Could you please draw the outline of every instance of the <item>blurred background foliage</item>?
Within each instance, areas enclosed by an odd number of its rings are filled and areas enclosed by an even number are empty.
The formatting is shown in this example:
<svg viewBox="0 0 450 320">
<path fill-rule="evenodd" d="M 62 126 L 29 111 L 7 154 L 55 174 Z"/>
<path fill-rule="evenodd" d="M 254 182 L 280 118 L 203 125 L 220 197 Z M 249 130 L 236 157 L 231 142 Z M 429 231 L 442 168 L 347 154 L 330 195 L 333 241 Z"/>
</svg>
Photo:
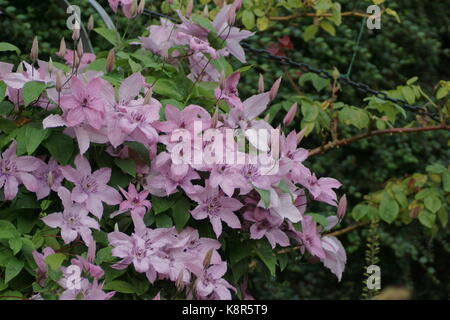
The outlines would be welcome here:
<svg viewBox="0 0 450 320">
<path fill-rule="evenodd" d="M 385 3 L 400 16 L 400 23 L 392 16 L 383 16 L 381 30 L 364 30 L 351 75 L 351 79 L 364 82 L 377 90 L 393 89 L 415 76 L 419 77 L 418 83 L 430 94 L 441 79 L 449 80 L 450 60 L 448 11 L 450 13 L 450 3 L 445 1 L 389 0 Z M 365 195 L 384 188 L 390 178 L 404 178 L 417 172 L 424 173 L 428 164 L 439 163 L 447 167 L 450 157 L 448 146 L 448 132 L 430 132 L 380 136 L 361 140 L 344 147 L 332 150 L 307 160 L 307 165 L 320 175 L 333 177 L 341 181 L 349 200 L 349 211 L 364 199 Z M 405 225 L 396 220 L 393 224 L 380 223 L 376 229 L 383 288 L 389 286 L 401 286 L 409 290 L 413 299 L 450 299 L 450 231 L 448 227 L 436 234 L 417 223 Z M 298 254 L 291 252 L 289 262 L 276 281 L 263 267 L 255 269 L 250 276 L 250 292 L 257 299 L 356 299 L 364 297 L 366 254 L 370 228 L 364 227 L 339 236 L 348 252 L 347 267 L 340 283 L 327 269 L 298 259 Z M 300 17 L 284 21 L 263 21 L 253 27 L 257 33 L 248 42 L 254 47 L 267 49 L 322 69 L 331 69 L 335 67 L 343 73 L 347 71 L 354 49 L 362 18 L 355 16 L 343 17 L 342 24 L 336 27 L 335 36 L 321 30 L 309 42 L 304 40 L 306 27 L 314 23 L 313 17 Z M 62 1 L 0 0 L 0 41 L 11 42 L 21 49 L 23 59 L 29 51 L 33 37 L 37 35 L 40 42 L 40 57 L 44 60 L 57 51 L 61 37 L 70 38 L 71 32 L 65 27 L 67 16 Z M 291 97 L 293 89 L 286 78 L 286 71 L 297 82 L 301 75 L 297 70 L 280 68 L 276 63 L 253 54 L 246 56 L 253 69 L 243 74 L 239 90 L 244 97 L 255 93 L 259 73 L 263 74 L 268 84 L 280 76 L 284 77 L 277 101 Z M 338 100 L 356 106 L 364 106 L 363 96 L 351 87 L 343 87 Z M 340 0 L 342 11 L 365 10 L 373 1 L 351 0 Z M 71 2 L 81 7 L 84 21 L 93 13 L 97 27 L 102 25 L 101 20 L 85 0 Z M 128 33 L 138 36 L 149 22 L 148 17 L 142 16 L 134 20 Z M 147 1 L 147 8 L 172 13 L 165 1 Z M 321 138 L 311 134 L 304 142 L 305 147 L 315 147 L 321 144 Z M 108 43 L 93 32 L 91 39 L 94 46 L 108 49 Z M 309 83 L 298 87 L 310 97 L 321 97 Z M 265 1 L 244 1 L 244 10 L 254 10 Z M 123 30 L 128 22 L 122 17 L 115 16 L 115 21 Z M 277 8 L 276 15 L 283 16 L 293 13 L 285 8 Z M 354 219 L 348 214 L 341 227 L 355 223 Z M 199 7 L 211 1 L 195 1 Z M 110 12 L 106 1 L 98 1 Z M 18 63 L 17 57 L 12 54 L 9 59 Z M 415 116 L 409 114 L 405 123 Z M 292 4 L 303 1 L 286 1 Z"/>
</svg>

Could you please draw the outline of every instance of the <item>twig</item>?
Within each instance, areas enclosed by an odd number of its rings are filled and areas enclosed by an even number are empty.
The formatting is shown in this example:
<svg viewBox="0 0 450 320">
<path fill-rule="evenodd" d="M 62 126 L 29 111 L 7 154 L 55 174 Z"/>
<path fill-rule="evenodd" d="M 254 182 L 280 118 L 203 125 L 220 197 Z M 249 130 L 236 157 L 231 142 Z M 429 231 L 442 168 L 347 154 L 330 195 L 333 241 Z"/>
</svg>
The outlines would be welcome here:
<svg viewBox="0 0 450 320">
<path fill-rule="evenodd" d="M 445 130 L 450 131 L 450 126 L 444 124 L 440 125 L 424 127 L 404 128 L 396 128 L 381 130 L 371 131 L 364 133 L 348 138 L 330 142 L 314 149 L 310 150 L 309 157 L 311 157 L 325 152 L 330 149 L 344 145 L 366 138 L 374 136 L 392 133 L 404 133 L 419 132 L 428 131 Z"/>
<path fill-rule="evenodd" d="M 301 17 L 331 17 L 334 15 L 331 13 L 324 13 L 320 14 L 312 13 L 303 13 L 299 14 L 295 14 L 287 16 L 283 16 L 277 17 L 269 16 L 268 19 L 272 21 L 285 21 Z M 367 17 L 372 16 L 363 12 L 349 11 L 347 12 L 343 12 L 342 11 L 341 16 L 348 16 Z M 385 9 L 383 9 L 381 13 L 384 13 Z"/>
</svg>

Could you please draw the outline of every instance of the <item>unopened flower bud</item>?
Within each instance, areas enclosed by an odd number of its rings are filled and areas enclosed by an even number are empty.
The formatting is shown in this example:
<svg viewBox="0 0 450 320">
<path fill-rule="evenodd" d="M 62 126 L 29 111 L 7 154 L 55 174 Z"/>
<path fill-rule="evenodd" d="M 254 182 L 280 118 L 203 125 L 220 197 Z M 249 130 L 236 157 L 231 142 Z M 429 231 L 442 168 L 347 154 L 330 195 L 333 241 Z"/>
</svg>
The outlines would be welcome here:
<svg viewBox="0 0 450 320">
<path fill-rule="evenodd" d="M 259 75 L 258 87 L 258 91 L 259 93 L 263 93 L 264 91 L 264 79 L 262 74 Z"/>
<path fill-rule="evenodd" d="M 233 10 L 229 10 L 228 13 L 227 21 L 230 26 L 234 25 L 236 16 L 236 11 L 232 9 Z"/>
<path fill-rule="evenodd" d="M 212 117 L 211 122 L 211 126 L 212 128 L 216 128 L 218 123 L 218 118 L 219 112 L 218 114 L 218 109 L 217 107 Z"/>
<path fill-rule="evenodd" d="M 92 31 L 94 28 L 94 19 L 93 15 L 90 15 L 90 16 L 88 20 L 87 27 L 88 31 Z"/>
<path fill-rule="evenodd" d="M 60 42 L 60 46 L 59 51 L 57 54 L 61 56 L 64 56 L 66 52 L 66 45 L 65 40 L 63 37 Z"/>
<path fill-rule="evenodd" d="M 51 171 L 49 171 L 47 175 L 47 184 L 50 188 L 53 184 L 53 180 L 54 182 L 53 176 L 53 172 Z"/>
<path fill-rule="evenodd" d="M 60 92 L 62 91 L 62 86 L 61 71 L 57 71 L 56 75 L 55 86 L 57 91 Z"/>
<path fill-rule="evenodd" d="M 270 116 L 270 111 L 269 114 L 268 112 L 264 118 L 264 121 L 268 122 L 270 118 L 271 114 Z"/>
<path fill-rule="evenodd" d="M 38 59 L 39 50 L 38 39 L 36 36 L 33 40 L 32 45 L 30 56 L 30 57 L 33 62 L 36 62 Z"/>
<path fill-rule="evenodd" d="M 270 100 L 273 100 L 277 96 L 278 90 L 280 86 L 282 78 L 281 77 L 277 79 L 273 85 L 270 91 Z"/>
<path fill-rule="evenodd" d="M 115 50 L 113 49 L 111 49 L 108 54 L 106 62 L 106 72 L 109 73 L 114 69 L 115 63 Z"/>
<path fill-rule="evenodd" d="M 138 14 L 139 15 L 143 14 L 145 7 L 145 0 L 141 0 L 138 6 L 137 12 Z"/>
<path fill-rule="evenodd" d="M 189 0 L 186 8 L 186 17 L 190 17 L 192 13 L 193 7 L 193 0 Z"/>
<path fill-rule="evenodd" d="M 294 103 L 291 107 L 286 115 L 283 120 L 283 124 L 285 125 L 289 125 L 293 120 L 297 112 L 298 105 L 296 104 L 298 103 Z"/>
<path fill-rule="evenodd" d="M 144 98 L 144 105 L 147 105 L 151 103 L 152 96 L 153 92 L 153 89 L 151 88 L 149 88 L 146 93 L 146 94 Z"/>
<path fill-rule="evenodd" d="M 306 128 L 302 129 L 297 135 L 297 145 L 300 144 L 300 143 L 305 135 L 306 131 Z"/>
<path fill-rule="evenodd" d="M 79 41 L 77 45 L 77 54 L 80 59 L 81 60 L 83 56 L 84 52 L 83 44 L 82 41 Z"/>
<path fill-rule="evenodd" d="M 202 13 L 205 18 L 209 18 L 209 10 L 207 5 L 205 5 L 205 6 Z"/>
<path fill-rule="evenodd" d="M 78 41 L 80 37 L 80 29 L 81 29 L 80 25 L 78 21 L 76 21 L 73 28 L 72 38 L 74 41 Z"/>
<path fill-rule="evenodd" d="M 131 9 L 130 10 L 130 14 L 132 18 L 136 17 L 138 9 L 137 10 L 138 4 L 137 0 L 133 0 Z"/>
<path fill-rule="evenodd" d="M 17 68 L 16 73 L 22 73 L 24 70 L 22 61 L 21 64 L 20 62 Z"/>
<path fill-rule="evenodd" d="M 49 74 L 53 73 L 54 70 L 55 72 L 55 68 L 54 68 L 52 59 L 50 56 L 48 64 L 48 70 Z"/>
<path fill-rule="evenodd" d="M 339 219 L 341 219 L 345 216 L 347 205 L 347 201 L 345 193 L 341 198 L 338 204 L 337 215 Z"/>
<path fill-rule="evenodd" d="M 181 269 L 178 276 L 176 281 L 175 284 L 176 288 L 180 291 L 182 291 L 184 288 L 184 283 L 183 278 L 184 280 L 184 274 L 183 269 Z"/>
<path fill-rule="evenodd" d="M 235 8 L 236 12 L 239 11 L 242 5 L 242 0 L 235 0 L 233 4 Z"/>
<path fill-rule="evenodd" d="M 79 54 L 75 54 L 74 57 L 74 68 L 76 69 L 80 66 L 81 60 L 78 55 Z"/>
<path fill-rule="evenodd" d="M 210 249 L 205 256 L 204 260 L 203 261 L 203 267 L 206 269 L 211 263 L 212 255 L 214 251 L 214 249 Z"/>
</svg>

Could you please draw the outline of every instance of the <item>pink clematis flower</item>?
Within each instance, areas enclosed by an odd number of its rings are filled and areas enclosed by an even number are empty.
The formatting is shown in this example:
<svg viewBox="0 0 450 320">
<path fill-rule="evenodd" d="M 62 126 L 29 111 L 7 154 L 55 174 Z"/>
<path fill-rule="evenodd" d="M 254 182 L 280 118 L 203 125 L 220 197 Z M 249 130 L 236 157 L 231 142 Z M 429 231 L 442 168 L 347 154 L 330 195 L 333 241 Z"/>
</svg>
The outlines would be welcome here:
<svg viewBox="0 0 450 320">
<path fill-rule="evenodd" d="M 132 263 L 137 272 L 145 273 L 148 279 L 152 284 L 156 278 L 156 272 L 165 273 L 168 267 L 166 261 L 159 256 L 161 250 L 167 243 L 163 236 L 165 231 L 163 230 L 154 230 L 148 229 L 143 232 L 135 233 L 130 236 L 120 232 L 113 232 L 108 234 L 108 241 L 113 248 L 112 251 L 112 255 L 123 259 L 111 267 L 118 269 L 125 269 L 130 264 Z"/>
<path fill-rule="evenodd" d="M 90 228 L 97 229 L 101 228 L 95 219 L 88 217 L 88 211 L 81 205 L 72 203 L 70 191 L 63 187 L 58 190 L 58 194 L 64 206 L 64 211 L 50 214 L 41 219 L 44 223 L 53 228 L 61 228 L 61 236 L 66 244 L 74 241 L 79 234 L 87 246 L 93 241 Z"/>
<path fill-rule="evenodd" d="M 32 251 L 33 258 L 37 266 L 36 272 L 36 276 L 38 284 L 42 286 L 46 285 L 45 284 L 45 281 L 47 277 L 47 265 L 45 261 L 45 258 L 50 255 L 54 254 L 55 252 L 51 247 L 47 247 L 43 249 L 42 254 L 37 251 Z"/>
<path fill-rule="evenodd" d="M 73 201 L 84 205 L 87 210 L 100 219 L 103 213 L 103 208 L 102 201 L 110 205 L 117 205 L 123 200 L 118 191 L 107 185 L 111 175 L 111 168 L 102 168 L 92 173 L 91 172 L 91 167 L 87 159 L 79 155 L 75 159 L 76 170 L 70 166 L 63 166 L 60 169 L 64 177 L 75 184 L 71 197 Z"/>
<path fill-rule="evenodd" d="M 135 186 L 130 183 L 128 187 L 128 191 L 126 191 L 120 187 L 119 188 L 122 193 L 126 199 L 126 200 L 120 203 L 119 212 L 122 213 L 126 211 L 130 211 L 139 215 L 143 217 L 147 211 L 152 207 L 151 203 L 146 199 L 150 191 L 143 191 L 138 193 Z"/>
<path fill-rule="evenodd" d="M 67 113 L 66 120 L 67 125 L 73 127 L 81 124 L 85 122 L 98 130 L 100 129 L 103 123 L 104 109 L 104 100 L 101 95 L 103 82 L 101 78 L 94 78 L 90 80 L 88 84 L 84 84 L 78 77 L 74 76 L 71 82 L 72 95 L 65 95 L 61 97 L 60 102 L 61 108 Z"/>
<path fill-rule="evenodd" d="M 167 196 L 176 192 L 179 185 L 185 192 L 190 193 L 194 192 L 194 188 L 192 181 L 200 178 L 199 174 L 190 167 L 189 165 L 185 164 L 178 165 L 172 162 L 172 157 L 166 152 L 158 154 L 152 162 L 151 170 L 146 177 L 146 182 L 145 189 L 149 190 L 151 194 L 162 197 L 163 196 Z"/>
<path fill-rule="evenodd" d="M 230 289 L 236 291 L 234 287 L 229 284 L 223 277 L 227 270 L 227 265 L 225 261 L 220 263 L 211 265 L 205 270 L 195 270 L 194 272 L 198 278 L 195 282 L 195 291 L 197 298 L 203 300 L 207 299 L 212 300 L 216 299 L 223 300 L 231 300 L 231 296 Z"/>
<path fill-rule="evenodd" d="M 38 200 L 42 199 L 46 197 L 50 194 L 50 190 L 57 192 L 60 187 L 63 177 L 58 164 L 55 159 L 51 158 L 47 164 L 43 162 L 39 168 L 34 172 L 35 177 L 38 179 L 39 187 L 36 192 L 37 198 Z"/>
<path fill-rule="evenodd" d="M 219 87 L 214 90 L 216 100 L 222 99 L 228 102 L 228 104 L 232 107 L 242 110 L 243 106 L 242 102 L 239 98 L 238 94 L 237 85 L 239 82 L 240 76 L 240 72 L 238 71 L 232 74 L 222 82 L 220 83 Z"/>
<path fill-rule="evenodd" d="M 207 188 L 198 188 L 198 191 L 188 196 L 199 204 L 191 213 L 194 219 L 199 220 L 209 218 L 217 238 L 222 234 L 222 221 L 224 221 L 229 227 L 237 229 L 241 227 L 241 224 L 238 218 L 234 213 L 243 207 L 243 204 L 236 199 L 227 197 L 216 188 L 209 186 L 209 182 L 207 181 Z"/>
<path fill-rule="evenodd" d="M 265 236 L 273 248 L 278 244 L 283 247 L 289 246 L 289 238 L 280 228 L 283 222 L 282 218 L 276 215 L 271 215 L 269 211 L 259 207 L 257 207 L 253 210 L 249 210 L 244 213 L 244 218 L 248 221 L 253 222 L 250 228 L 250 239 L 260 239 Z"/>
<path fill-rule="evenodd" d="M 133 0 L 108 0 L 108 2 L 113 11 L 116 13 L 120 5 L 125 16 L 130 19 L 133 18 L 131 11 L 133 3 Z"/>
<path fill-rule="evenodd" d="M 85 67 L 91 63 L 96 60 L 96 55 L 92 53 L 83 53 L 80 63 L 77 70 L 81 70 Z M 68 49 L 66 49 L 66 51 L 63 56 L 59 53 L 57 53 L 58 56 L 62 56 L 68 66 L 73 67 L 74 63 L 74 57 L 77 53 L 75 51 Z"/>
<path fill-rule="evenodd" d="M 42 165 L 43 161 L 31 156 L 24 156 L 18 157 L 16 154 L 16 141 L 14 140 L 9 147 L 0 157 L 0 188 L 3 187 L 4 191 L 5 200 L 13 200 L 18 192 L 18 184 L 24 184 L 27 189 L 32 192 L 37 192 L 39 184 L 38 181 L 32 173 Z"/>
<path fill-rule="evenodd" d="M 326 257 L 325 253 L 322 247 L 321 240 L 320 236 L 317 230 L 317 227 L 315 222 L 311 216 L 305 215 L 302 220 L 302 232 L 297 231 L 294 226 L 290 223 L 290 230 L 292 234 L 293 238 L 300 242 L 308 251 L 312 255 L 322 259 Z"/>
<path fill-rule="evenodd" d="M 347 259 L 345 250 L 342 244 L 336 237 L 328 236 L 324 236 L 321 240 L 321 244 L 323 248 L 325 255 L 321 260 L 322 263 L 336 275 L 339 281 L 341 280 Z"/>
<path fill-rule="evenodd" d="M 70 277 L 73 275 L 67 271 L 67 268 L 62 268 L 64 273 L 64 277 L 57 282 L 65 289 L 59 297 L 59 300 L 109 300 L 115 295 L 116 291 L 111 291 L 106 294 L 103 290 L 103 284 L 99 284 L 97 279 L 95 278 L 91 284 L 87 278 L 82 278 L 79 283 L 80 285 L 79 289 L 75 288 L 68 288 L 66 284 L 71 283 Z"/>
<path fill-rule="evenodd" d="M 299 183 L 308 189 L 312 196 L 314 200 L 320 201 L 324 202 L 333 206 L 337 206 L 337 196 L 333 189 L 341 187 L 341 183 L 337 180 L 333 178 L 323 178 L 317 179 L 314 173 L 311 173 L 310 170 L 305 167 L 303 171 L 303 175 L 295 175 L 296 179 L 295 182 Z"/>
</svg>

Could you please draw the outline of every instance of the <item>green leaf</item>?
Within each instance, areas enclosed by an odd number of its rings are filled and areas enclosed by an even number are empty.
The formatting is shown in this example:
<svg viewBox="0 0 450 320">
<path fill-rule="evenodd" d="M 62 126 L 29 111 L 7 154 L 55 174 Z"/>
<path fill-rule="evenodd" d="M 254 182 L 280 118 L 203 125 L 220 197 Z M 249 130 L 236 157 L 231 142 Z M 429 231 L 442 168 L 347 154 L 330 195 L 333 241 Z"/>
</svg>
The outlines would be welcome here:
<svg viewBox="0 0 450 320">
<path fill-rule="evenodd" d="M 418 78 L 416 75 L 415 77 L 413 77 L 407 80 L 407 85 L 411 85 L 417 82 Z"/>
<path fill-rule="evenodd" d="M 65 255 L 61 253 L 56 253 L 48 256 L 43 260 L 49 265 L 51 269 L 55 270 L 59 270 L 59 269 L 66 258 L 67 258 L 66 255 Z"/>
<path fill-rule="evenodd" d="M 167 210 L 171 207 L 172 207 L 176 200 L 173 196 L 164 198 L 158 197 L 152 195 L 151 198 L 152 208 L 156 216 L 157 215 Z"/>
<path fill-rule="evenodd" d="M 433 196 L 431 197 L 425 198 L 424 203 L 426 208 L 433 213 L 435 213 L 441 208 L 442 204 L 441 200 L 437 196 Z"/>
<path fill-rule="evenodd" d="M 261 198 L 263 201 L 265 208 L 269 208 L 270 204 L 270 190 L 267 190 L 256 188 L 255 189 L 259 194 Z"/>
<path fill-rule="evenodd" d="M 320 27 L 325 31 L 331 35 L 334 36 L 336 35 L 336 31 L 333 25 L 327 21 L 325 20 L 324 20 L 320 23 Z"/>
<path fill-rule="evenodd" d="M 367 216 L 371 219 L 372 217 L 376 217 L 378 213 L 376 209 L 376 208 L 373 207 L 368 205 L 363 204 L 359 204 L 355 206 L 352 211 L 352 216 L 357 222 L 366 216 Z"/>
<path fill-rule="evenodd" d="M 104 262 L 110 262 L 114 260 L 115 259 L 112 255 L 112 250 L 110 247 L 106 247 L 97 251 L 96 256 L 95 263 L 98 264 L 98 265 L 103 263 Z"/>
<path fill-rule="evenodd" d="M 23 88 L 23 95 L 25 106 L 27 106 L 31 103 L 39 98 L 42 93 L 46 88 L 46 84 L 44 82 L 34 81 L 30 81 L 25 84 Z"/>
<path fill-rule="evenodd" d="M 165 214 L 160 214 L 155 217 L 155 220 L 157 228 L 169 228 L 173 226 L 173 222 L 171 218 L 171 217 Z"/>
<path fill-rule="evenodd" d="M 387 193 L 385 192 L 383 195 L 379 208 L 379 215 L 381 219 L 390 224 L 396 219 L 399 213 L 399 206 L 397 202 Z"/>
<path fill-rule="evenodd" d="M 53 132 L 49 138 L 43 143 L 44 147 L 50 152 L 51 156 L 55 158 L 61 165 L 67 165 L 71 159 L 74 149 L 74 144 L 73 139 L 66 135 L 58 132 Z"/>
<path fill-rule="evenodd" d="M 15 227 L 11 222 L 4 220 L 0 220 L 0 239 L 9 239 L 17 237 L 21 236 L 20 235 L 18 231 L 17 231 Z"/>
<path fill-rule="evenodd" d="M 128 294 L 135 293 L 135 292 L 134 288 L 132 284 L 128 282 L 120 280 L 113 280 L 115 281 L 107 282 L 105 283 L 104 288 L 106 290 L 116 291 L 122 293 Z"/>
<path fill-rule="evenodd" d="M 328 223 L 328 222 L 327 218 L 323 215 L 315 213 L 306 213 L 306 215 L 308 215 L 312 217 L 315 222 L 323 226 L 323 227 L 327 227 Z"/>
<path fill-rule="evenodd" d="M 311 26 L 306 27 L 303 34 L 303 38 L 306 42 L 313 38 L 317 33 L 318 31 L 318 26 L 314 25 L 309 25 Z"/>
<path fill-rule="evenodd" d="M 301 109 L 303 116 L 303 120 L 306 122 L 314 122 L 317 118 L 319 114 L 319 107 L 315 104 L 310 103 L 304 100 L 303 99 L 301 105 Z"/>
<path fill-rule="evenodd" d="M 264 240 L 257 242 L 261 246 L 256 249 L 257 254 L 266 266 L 270 272 L 272 276 L 276 276 L 276 271 L 277 259 L 270 245 Z"/>
<path fill-rule="evenodd" d="M 177 230 L 180 231 L 182 230 L 188 221 L 190 217 L 189 208 L 190 210 L 190 203 L 185 197 L 181 197 L 174 205 L 172 208 L 172 216 Z"/>
<path fill-rule="evenodd" d="M 134 160 L 132 159 L 125 159 L 115 158 L 114 161 L 115 164 L 124 172 L 134 177 L 136 177 L 136 164 Z"/>
<path fill-rule="evenodd" d="M 119 34 L 115 30 L 106 28 L 95 28 L 94 31 L 104 38 L 109 42 L 115 46 L 117 46 L 119 42 L 120 38 Z"/>
<path fill-rule="evenodd" d="M 20 55 L 21 53 L 20 49 L 14 45 L 11 44 L 6 42 L 0 42 L 0 52 L 9 51 L 15 51 L 17 55 Z"/>
<path fill-rule="evenodd" d="M 439 174 L 441 174 L 447 171 L 447 168 L 444 166 L 438 163 L 434 163 L 436 164 L 429 165 L 426 167 L 426 171 L 429 172 Z"/>
<path fill-rule="evenodd" d="M 6 84 L 2 81 L 0 81 L 0 103 L 5 98 L 6 88 L 7 88 Z"/>
<path fill-rule="evenodd" d="M 5 267 L 13 256 L 10 249 L 6 247 L 0 246 L 0 267 Z"/>
<path fill-rule="evenodd" d="M 446 227 L 448 223 L 449 217 L 449 213 L 447 211 L 443 206 L 438 212 L 438 216 L 440 220 L 443 227 Z"/>
<path fill-rule="evenodd" d="M 178 86 L 175 82 L 167 79 L 159 79 L 156 83 L 154 87 L 154 92 L 165 97 L 167 97 L 172 98 L 176 100 L 181 101 L 183 100 L 184 96 L 183 94 L 184 90 Z"/>
<path fill-rule="evenodd" d="M 406 101 L 410 104 L 414 104 L 415 100 L 415 95 L 413 90 L 408 86 L 404 86 L 400 88 L 402 89 L 401 90 L 402 94 Z"/>
<path fill-rule="evenodd" d="M 0 115 L 6 116 L 11 114 L 14 109 L 14 106 L 11 102 L 7 101 L 3 101 L 1 102 L 0 103 Z M 7 132 L 9 132 L 16 128 L 17 127 L 15 123 L 14 122 L 7 119 L 1 118 L 0 120 L 2 120 L 4 122 L 9 123 L 8 129 L 10 130 L 8 131 L 4 130 L 4 123 L 0 124 L 0 130 Z M 1 85 L 1 81 L 0 83 Z"/>
<path fill-rule="evenodd" d="M 251 10 L 247 10 L 247 9 L 242 12 L 242 22 L 244 25 L 246 29 L 250 30 L 254 28 L 255 24 L 255 16 Z"/>
<path fill-rule="evenodd" d="M 426 226 L 424 227 L 432 228 L 435 222 L 436 216 L 437 215 L 427 210 L 423 210 L 419 215 L 418 218 L 422 225 Z"/>
<path fill-rule="evenodd" d="M 257 17 L 256 24 L 259 31 L 263 31 L 267 29 L 269 26 L 269 19 L 266 17 L 259 17 L 258 19 Z"/>
<path fill-rule="evenodd" d="M 309 81 L 313 84 L 314 88 L 318 91 L 322 90 L 330 85 L 330 81 L 329 79 L 325 79 L 313 73 L 303 73 L 299 80 L 299 85 L 303 86 L 305 82 Z"/>
<path fill-rule="evenodd" d="M 450 171 L 447 170 L 447 171 L 442 174 L 442 180 L 443 188 L 445 192 L 450 192 Z"/>
<path fill-rule="evenodd" d="M 16 255 L 22 248 L 22 241 L 20 237 L 14 237 L 16 238 L 12 238 L 8 241 L 10 249 L 12 250 L 14 255 Z"/>
<path fill-rule="evenodd" d="M 369 117 L 367 111 L 366 111 L 362 109 L 350 106 L 346 106 L 341 110 L 339 112 L 339 120 L 343 122 L 344 124 L 348 125 L 352 125 L 358 128 L 359 129 L 367 128 L 369 123 Z"/>
<path fill-rule="evenodd" d="M 25 134 L 26 144 L 26 150 L 29 155 L 31 155 L 48 136 L 51 133 L 47 130 L 42 128 L 42 124 L 38 123 L 31 123 L 27 125 L 26 126 Z"/>
<path fill-rule="evenodd" d="M 8 262 L 6 266 L 5 273 L 5 283 L 7 283 L 14 278 L 20 273 L 24 266 L 24 261 L 20 260 L 15 257 L 11 257 Z"/>
<path fill-rule="evenodd" d="M 216 29 L 215 29 L 210 20 L 201 15 L 193 14 L 191 18 L 193 22 L 197 23 L 199 25 L 210 32 L 215 33 L 217 33 Z"/>
<path fill-rule="evenodd" d="M 332 4 L 331 0 L 319 0 L 314 4 L 314 8 L 317 10 L 325 11 L 329 9 L 333 6 L 333 2 Z"/>
</svg>

